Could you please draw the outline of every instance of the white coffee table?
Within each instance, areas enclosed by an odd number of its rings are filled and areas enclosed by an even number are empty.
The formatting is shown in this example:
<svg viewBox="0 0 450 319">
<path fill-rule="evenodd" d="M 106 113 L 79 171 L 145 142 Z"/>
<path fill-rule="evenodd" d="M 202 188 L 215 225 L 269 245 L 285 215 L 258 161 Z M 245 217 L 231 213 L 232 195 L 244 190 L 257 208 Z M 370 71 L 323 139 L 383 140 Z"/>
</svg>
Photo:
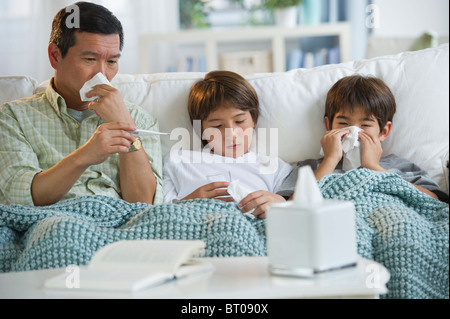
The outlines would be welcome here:
<svg viewBox="0 0 450 319">
<path fill-rule="evenodd" d="M 65 269 L 57 269 L 0 274 L 0 299 L 41 298 L 54 298 L 58 299 L 73 298 L 129 298 L 186 299 L 262 299 L 321 298 L 375 298 L 387 292 L 386 284 L 389 279 L 389 273 L 381 264 L 360 258 L 356 267 L 324 273 L 313 278 L 301 278 L 273 276 L 268 272 L 268 257 L 237 257 L 235 258 L 208 258 L 216 269 L 212 272 L 174 281 L 136 293 L 127 292 L 85 291 L 76 288 L 56 290 L 50 290 L 43 287 L 45 281 L 54 276 L 65 273 Z"/>
</svg>

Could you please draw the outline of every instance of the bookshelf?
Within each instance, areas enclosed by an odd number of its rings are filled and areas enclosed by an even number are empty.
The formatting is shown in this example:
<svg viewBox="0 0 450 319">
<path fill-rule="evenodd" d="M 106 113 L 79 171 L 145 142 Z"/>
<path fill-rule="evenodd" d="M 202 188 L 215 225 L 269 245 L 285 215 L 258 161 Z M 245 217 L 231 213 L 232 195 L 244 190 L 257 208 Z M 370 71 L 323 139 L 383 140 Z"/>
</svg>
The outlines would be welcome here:
<svg viewBox="0 0 450 319">
<path fill-rule="evenodd" d="M 208 71 L 220 69 L 220 57 L 225 53 L 244 51 L 251 52 L 259 52 L 266 51 L 270 56 L 273 72 L 283 72 L 287 70 L 289 43 L 305 38 L 324 37 L 336 37 L 339 49 L 340 62 L 351 61 L 351 25 L 345 21 L 338 23 L 325 23 L 317 25 L 305 25 L 289 28 L 272 26 L 268 27 L 257 27 L 220 30 L 194 30 L 157 34 L 145 34 L 140 36 L 139 45 L 140 73 L 148 73 L 167 72 L 168 65 L 162 67 L 163 62 L 158 60 L 158 56 L 154 54 L 156 47 L 165 43 L 173 47 L 167 51 L 183 55 L 183 49 L 188 55 L 189 47 L 196 46 L 204 60 L 205 69 L 199 71 Z M 232 50 L 224 50 L 224 46 L 240 48 Z"/>
</svg>

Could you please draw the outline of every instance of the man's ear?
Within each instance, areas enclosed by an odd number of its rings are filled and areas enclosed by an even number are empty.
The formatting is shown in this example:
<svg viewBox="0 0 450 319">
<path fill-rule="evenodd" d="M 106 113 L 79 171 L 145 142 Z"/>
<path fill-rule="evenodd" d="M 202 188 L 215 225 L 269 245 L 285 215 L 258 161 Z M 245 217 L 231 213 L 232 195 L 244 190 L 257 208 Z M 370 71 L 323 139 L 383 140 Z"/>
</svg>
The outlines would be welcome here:
<svg viewBox="0 0 450 319">
<path fill-rule="evenodd" d="M 331 130 L 331 124 L 328 117 L 326 115 L 324 118 L 324 122 L 326 130 L 329 131 Z"/>
<path fill-rule="evenodd" d="M 48 54 L 50 63 L 53 68 L 56 69 L 58 65 L 62 58 L 61 52 L 57 45 L 53 42 L 49 44 L 48 49 Z"/>
<path fill-rule="evenodd" d="M 392 122 L 390 121 L 389 120 L 381 131 L 379 137 L 380 141 L 383 142 L 389 135 L 391 131 L 392 127 Z"/>
</svg>

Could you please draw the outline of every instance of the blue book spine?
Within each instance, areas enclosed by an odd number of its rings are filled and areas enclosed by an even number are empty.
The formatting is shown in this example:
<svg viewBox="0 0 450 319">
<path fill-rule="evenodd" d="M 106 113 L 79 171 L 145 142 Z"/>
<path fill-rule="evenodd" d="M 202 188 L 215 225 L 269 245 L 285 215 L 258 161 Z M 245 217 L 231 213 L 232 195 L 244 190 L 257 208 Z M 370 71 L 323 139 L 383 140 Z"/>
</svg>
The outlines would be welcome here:
<svg viewBox="0 0 450 319">
<path fill-rule="evenodd" d="M 302 58 L 303 54 L 302 50 L 298 49 L 293 49 L 295 50 L 291 50 L 288 54 L 288 57 L 286 69 L 288 70 L 292 70 L 297 68 L 301 68 L 302 66 Z"/>
</svg>

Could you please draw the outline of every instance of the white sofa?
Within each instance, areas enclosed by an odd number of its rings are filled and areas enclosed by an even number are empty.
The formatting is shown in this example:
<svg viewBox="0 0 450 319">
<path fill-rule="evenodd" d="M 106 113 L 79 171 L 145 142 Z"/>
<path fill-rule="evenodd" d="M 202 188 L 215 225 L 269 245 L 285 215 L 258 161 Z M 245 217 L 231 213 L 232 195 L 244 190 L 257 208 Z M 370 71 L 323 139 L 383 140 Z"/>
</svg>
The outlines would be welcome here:
<svg viewBox="0 0 450 319">
<path fill-rule="evenodd" d="M 448 195 L 449 189 L 448 167 L 449 149 L 449 45 L 445 44 L 436 48 L 334 65 L 328 65 L 311 69 L 300 69 L 282 73 L 253 74 L 247 77 L 258 93 L 261 104 L 261 116 L 257 128 L 278 128 L 278 145 L 270 148 L 271 152 L 292 163 L 309 158 L 319 158 L 320 139 L 324 131 L 323 118 L 326 93 L 336 81 L 342 77 L 356 73 L 373 75 L 381 78 L 390 86 L 396 98 L 398 107 L 391 134 L 383 145 L 385 155 L 393 153 L 410 160 L 426 170 Z M 127 75 L 118 74 L 112 84 L 121 91 L 125 99 L 142 106 L 159 120 L 161 132 L 174 132 L 171 137 L 162 137 L 163 154 L 167 153 L 173 146 L 184 142 L 184 147 L 193 147 L 185 138 L 180 142 L 180 138 L 173 130 L 177 128 L 184 128 L 192 134 L 193 130 L 187 111 L 187 99 L 189 90 L 193 83 L 204 75 L 200 73 L 166 73 L 162 74 Z M 30 95 L 37 90 L 41 90 L 46 84 L 39 85 L 33 78 L 26 77 L 0 77 L 0 103 Z"/>
<path fill-rule="evenodd" d="M 321 137 L 324 131 L 323 118 L 325 98 L 328 90 L 341 77 L 356 73 L 369 74 L 380 77 L 388 83 L 397 99 L 398 109 L 391 134 L 384 144 L 385 154 L 395 153 L 412 161 L 428 171 L 448 195 L 449 103 L 449 44 L 437 48 L 336 65 L 331 65 L 305 70 L 301 69 L 283 73 L 255 74 L 247 77 L 258 92 L 261 102 L 261 117 L 257 128 L 275 128 L 279 137 L 270 149 L 289 162 L 319 157 Z M 154 205 L 143 211 L 139 205 L 132 209 L 124 203 L 101 197 L 85 199 L 81 206 L 76 200 L 58 204 L 47 212 L 44 208 L 38 209 L 31 220 L 28 208 L 0 205 L 0 215 L 4 217 L 0 228 L 5 234 L 0 263 L 7 271 L 62 267 L 70 263 L 86 263 L 93 252 L 111 241 L 127 238 L 138 239 L 167 238 L 204 239 L 212 256 L 264 255 L 265 244 L 264 221 L 251 222 L 230 206 L 215 219 L 218 203 L 205 201 L 196 203 L 182 202 L 175 205 Z M 432 200 L 424 195 L 416 200 L 410 192 L 402 193 L 401 202 L 398 192 L 385 197 L 384 193 L 375 199 L 357 198 L 357 214 L 358 254 L 383 264 L 391 273 L 388 298 L 448 298 L 448 205 Z M 126 99 L 142 106 L 159 119 L 161 131 L 174 133 L 173 138 L 161 137 L 164 155 L 175 145 L 180 146 L 178 133 L 183 130 L 188 133 L 193 131 L 186 108 L 188 93 L 192 84 L 205 74 L 174 73 L 147 75 L 118 75 L 113 82 Z M 0 103 L 29 95 L 45 87 L 29 77 L 0 77 Z M 127 224 L 117 228 L 104 227 L 103 217 L 122 220 L 124 212 L 136 214 Z M 180 212 L 189 216 L 204 217 L 198 224 L 195 217 L 179 220 Z M 348 184 L 333 183 L 344 194 Z M 191 147 L 190 138 L 181 141 Z M 363 170 L 348 172 L 353 173 L 371 173 Z M 171 227 L 182 221 L 184 227 Z M 186 233 L 188 227 L 199 231 Z M 102 223 L 92 222 L 101 217 Z M 395 176 L 386 183 L 395 182 Z M 90 216 L 87 223 L 84 216 Z M 352 196 L 352 191 L 345 198 Z"/>
</svg>

